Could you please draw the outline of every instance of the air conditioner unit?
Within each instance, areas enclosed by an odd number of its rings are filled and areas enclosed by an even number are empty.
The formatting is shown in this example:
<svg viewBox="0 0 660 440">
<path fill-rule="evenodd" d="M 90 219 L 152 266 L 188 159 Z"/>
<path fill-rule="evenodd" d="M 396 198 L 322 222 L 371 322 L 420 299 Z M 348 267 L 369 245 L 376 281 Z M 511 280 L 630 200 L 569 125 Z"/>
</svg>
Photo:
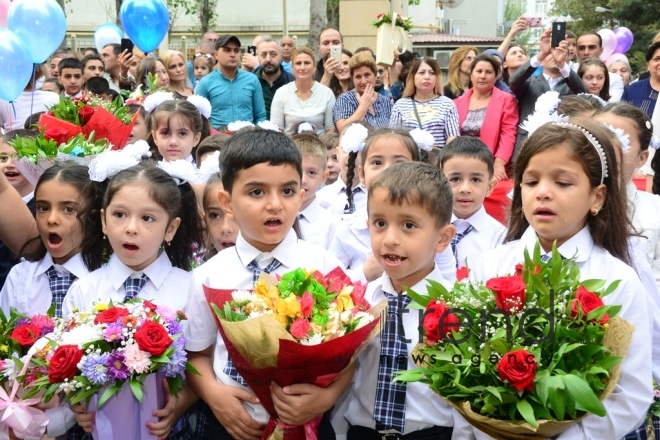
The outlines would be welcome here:
<svg viewBox="0 0 660 440">
<path fill-rule="evenodd" d="M 505 36 L 504 28 L 504 24 L 498 24 L 496 32 L 496 35 L 499 37 Z"/>
<path fill-rule="evenodd" d="M 448 34 L 452 34 L 453 30 L 452 19 L 442 19 L 441 23 L 442 31 L 443 33 Z"/>
<path fill-rule="evenodd" d="M 437 60 L 438 64 L 441 69 L 448 69 L 449 65 L 449 61 L 451 56 L 453 52 L 453 50 L 437 50 L 433 52 L 433 57 Z"/>
</svg>

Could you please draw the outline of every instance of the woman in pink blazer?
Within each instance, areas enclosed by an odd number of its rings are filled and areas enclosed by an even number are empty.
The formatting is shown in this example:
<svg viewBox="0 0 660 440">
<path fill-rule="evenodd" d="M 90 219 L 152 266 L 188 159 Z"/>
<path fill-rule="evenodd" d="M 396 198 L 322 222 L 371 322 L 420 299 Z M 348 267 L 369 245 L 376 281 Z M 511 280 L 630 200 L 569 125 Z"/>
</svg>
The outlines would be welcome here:
<svg viewBox="0 0 660 440">
<path fill-rule="evenodd" d="M 515 97 L 494 87 L 495 82 L 499 76 L 501 68 L 499 63 L 491 55 L 481 54 L 475 58 L 471 65 L 470 74 L 472 86 L 468 91 L 454 101 L 458 111 L 461 136 L 479 137 L 489 148 L 493 153 L 495 160 L 494 166 L 495 176 L 499 181 L 507 178 L 505 169 L 513 154 L 519 119 L 517 102 Z"/>
</svg>

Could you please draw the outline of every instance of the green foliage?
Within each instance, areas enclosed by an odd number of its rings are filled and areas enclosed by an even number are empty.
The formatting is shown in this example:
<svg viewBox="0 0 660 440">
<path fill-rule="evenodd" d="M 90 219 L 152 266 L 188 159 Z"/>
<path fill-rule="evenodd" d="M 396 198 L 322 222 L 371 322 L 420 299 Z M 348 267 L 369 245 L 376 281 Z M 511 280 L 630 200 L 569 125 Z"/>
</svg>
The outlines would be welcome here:
<svg viewBox="0 0 660 440">
<path fill-rule="evenodd" d="M 480 283 L 456 283 L 450 291 L 438 283 L 430 282 L 426 294 L 405 290 L 414 302 L 425 308 L 433 299 L 444 303 L 448 309 L 459 309 L 463 313 L 453 312 L 463 324 L 459 330 L 431 345 L 421 343 L 411 356 L 419 368 L 399 373 L 395 380 L 405 382 L 423 382 L 446 399 L 456 403 L 470 401 L 473 411 L 492 418 L 507 420 L 524 420 L 535 427 L 538 420 L 574 420 L 588 412 L 601 416 L 606 412 L 598 397 L 606 389 L 610 370 L 622 360 L 602 345 L 609 324 L 598 321 L 606 314 L 612 319 L 621 310 L 619 305 L 604 305 L 584 314 L 578 305 L 577 316 L 572 316 L 571 308 L 578 287 L 582 286 L 602 298 L 618 287 L 618 282 L 608 285 L 602 280 L 580 280 L 580 274 L 574 259 L 563 259 L 554 246 L 551 261 L 542 263 L 539 244 L 531 255 L 526 251 L 520 275 L 526 285 L 524 306 L 512 310 L 507 319 L 502 313 L 489 313 L 497 308 L 495 293 Z M 501 378 L 497 365 L 511 353 L 522 349 L 527 350 L 534 358 L 536 366 L 532 390 L 519 390 Z M 537 307 L 547 313 L 532 312 L 523 320 L 525 312 Z M 536 343 L 525 341 L 524 334 Z"/>
</svg>

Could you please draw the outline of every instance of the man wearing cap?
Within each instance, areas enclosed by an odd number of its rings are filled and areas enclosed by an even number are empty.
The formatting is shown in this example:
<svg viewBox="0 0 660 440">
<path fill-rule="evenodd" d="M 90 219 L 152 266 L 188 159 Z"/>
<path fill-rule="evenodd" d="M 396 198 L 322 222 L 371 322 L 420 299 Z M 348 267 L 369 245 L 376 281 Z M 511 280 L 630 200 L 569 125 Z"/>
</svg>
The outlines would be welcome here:
<svg viewBox="0 0 660 440">
<path fill-rule="evenodd" d="M 218 39 L 215 46 L 215 57 L 218 63 L 218 68 L 201 79 L 196 88 L 196 94 L 207 98 L 213 107 L 210 119 L 211 125 L 215 128 L 219 128 L 236 121 L 248 121 L 256 124 L 266 119 L 266 114 L 262 88 L 256 76 L 239 68 L 240 48 L 240 41 L 237 37 L 226 34 Z"/>
</svg>

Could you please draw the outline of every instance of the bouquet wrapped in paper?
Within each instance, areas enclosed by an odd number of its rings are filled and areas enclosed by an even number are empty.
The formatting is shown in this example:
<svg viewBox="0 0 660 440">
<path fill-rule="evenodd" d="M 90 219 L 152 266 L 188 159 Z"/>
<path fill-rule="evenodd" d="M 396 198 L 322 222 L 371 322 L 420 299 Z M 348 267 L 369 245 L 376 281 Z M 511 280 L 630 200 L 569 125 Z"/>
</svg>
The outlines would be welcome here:
<svg viewBox="0 0 660 440">
<path fill-rule="evenodd" d="M 377 36 L 376 59 L 377 64 L 381 64 L 389 66 L 394 64 L 394 51 L 403 52 L 410 49 L 409 38 L 408 32 L 412 29 L 412 20 L 408 17 L 404 17 L 397 13 L 387 12 L 389 13 L 381 13 L 377 15 L 377 20 L 372 23 L 377 29 Z"/>
<path fill-rule="evenodd" d="M 167 380 L 171 393 L 176 395 L 183 386 L 182 375 L 186 369 L 195 370 L 188 364 L 181 320 L 186 319 L 183 313 L 140 299 L 135 299 L 123 304 L 97 303 L 91 309 L 75 312 L 59 321 L 45 345 L 32 360 L 29 375 L 27 397 L 41 392 L 46 402 L 61 391 L 72 404 L 85 402 L 89 410 L 97 412 L 93 435 L 96 440 L 156 439 L 148 432 L 147 423 L 159 421 L 152 414 L 154 410 L 163 408 L 165 404 L 163 379 Z"/>
<path fill-rule="evenodd" d="M 271 397 L 270 384 L 275 381 L 280 387 L 304 382 L 327 388 L 353 361 L 379 331 L 380 313 L 387 303 L 372 307 L 364 300 L 365 286 L 360 283 L 354 283 L 338 268 L 326 275 L 317 272 L 311 273 L 298 269 L 277 278 L 263 274 L 251 291 L 218 290 L 204 286 L 205 295 L 214 313 L 221 334 L 234 365 L 271 417 L 262 439 L 298 440 L 315 438 L 320 416 L 303 426 L 286 426 L 277 421 L 277 416 Z"/>
<path fill-rule="evenodd" d="M 22 378 L 25 374 L 29 365 L 29 361 L 34 351 L 33 346 L 39 339 L 53 330 L 55 325 L 51 317 L 47 315 L 37 315 L 29 317 L 11 308 L 9 318 L 0 309 L 0 421 L 0 440 L 9 439 L 9 429 L 13 430 L 14 434 L 20 438 L 29 439 L 39 439 L 44 433 L 48 422 L 48 418 L 43 411 L 44 407 L 39 397 L 23 398 L 24 389 L 21 385 Z"/>
<path fill-rule="evenodd" d="M 616 289 L 618 281 L 606 286 L 603 280 L 580 281 L 580 273 L 573 259 L 564 260 L 554 247 L 551 261 L 542 262 L 538 243 L 532 257 L 525 251 L 525 261 L 517 266 L 515 274 L 489 280 L 485 283 L 457 282 L 450 292 L 438 283 L 431 283 L 426 296 L 409 290 L 409 295 L 418 306 L 426 309 L 423 324 L 427 343 L 418 345 L 412 355 L 419 368 L 398 374 L 397 381 L 425 383 L 456 409 L 471 425 L 497 439 L 537 439 L 555 437 L 588 414 L 604 416 L 606 412 L 602 403 L 613 391 L 620 373 L 620 364 L 630 344 L 634 327 L 616 315 L 622 308 L 618 305 L 604 305 L 602 298 Z"/>
</svg>

